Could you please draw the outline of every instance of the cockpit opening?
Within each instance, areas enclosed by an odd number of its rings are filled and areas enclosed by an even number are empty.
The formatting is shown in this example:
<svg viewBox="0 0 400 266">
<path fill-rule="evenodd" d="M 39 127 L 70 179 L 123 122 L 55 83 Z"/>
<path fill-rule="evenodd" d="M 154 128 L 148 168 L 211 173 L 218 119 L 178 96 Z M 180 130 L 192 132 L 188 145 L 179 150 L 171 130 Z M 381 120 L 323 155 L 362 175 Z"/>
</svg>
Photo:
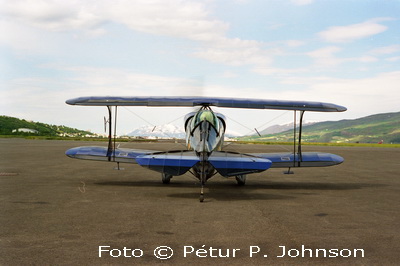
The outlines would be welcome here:
<svg viewBox="0 0 400 266">
<path fill-rule="evenodd" d="M 218 133 L 219 129 L 219 122 L 217 117 L 211 110 L 203 109 L 204 110 L 200 110 L 195 116 L 192 121 L 192 127 L 193 129 L 197 127 L 200 123 L 204 121 L 208 121 L 216 130 Z"/>
</svg>

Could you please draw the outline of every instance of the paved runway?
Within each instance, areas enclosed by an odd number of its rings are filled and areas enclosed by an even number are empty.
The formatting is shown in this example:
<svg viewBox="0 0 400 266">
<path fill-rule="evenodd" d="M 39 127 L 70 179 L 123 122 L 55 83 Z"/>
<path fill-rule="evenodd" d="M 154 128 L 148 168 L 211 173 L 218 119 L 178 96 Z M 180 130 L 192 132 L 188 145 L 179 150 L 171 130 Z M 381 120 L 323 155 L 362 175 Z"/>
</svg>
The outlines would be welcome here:
<svg viewBox="0 0 400 266">
<path fill-rule="evenodd" d="M 0 265 L 68 265 L 137 264 L 202 264 L 206 263 L 231 264 L 297 264 L 398 265 L 400 258 L 400 148 L 322 147 L 303 146 L 304 151 L 323 151 L 335 153 L 346 158 L 342 165 L 332 167 L 295 169 L 295 175 L 282 175 L 282 169 L 272 169 L 260 174 L 249 175 L 246 186 L 238 187 L 234 179 L 225 179 L 217 175 L 207 183 L 204 203 L 199 203 L 199 184 L 189 174 L 173 178 L 170 185 L 162 185 L 160 174 L 136 165 L 121 164 L 123 171 L 113 170 L 115 164 L 71 159 L 64 155 L 65 150 L 77 146 L 106 144 L 93 142 L 53 141 L 17 139 L 0 139 L 0 197 L 1 201 L 0 232 Z M 291 147 L 232 144 L 228 149 L 243 152 L 282 151 Z M 121 146 L 158 150 L 181 149 L 180 144 L 168 143 L 146 143 L 142 144 L 124 143 Z"/>
</svg>

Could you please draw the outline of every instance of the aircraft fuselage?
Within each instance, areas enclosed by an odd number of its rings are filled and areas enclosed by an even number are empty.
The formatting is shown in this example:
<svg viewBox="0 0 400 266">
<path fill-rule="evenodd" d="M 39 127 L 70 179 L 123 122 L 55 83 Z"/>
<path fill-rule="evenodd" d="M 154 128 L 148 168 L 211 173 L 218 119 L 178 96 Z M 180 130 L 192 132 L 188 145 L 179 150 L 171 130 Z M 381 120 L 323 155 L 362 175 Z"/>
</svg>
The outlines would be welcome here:
<svg viewBox="0 0 400 266">
<path fill-rule="evenodd" d="M 199 158 L 200 160 L 197 164 L 193 166 L 193 173 L 201 182 L 203 184 L 216 173 L 215 168 L 208 162 L 208 158 L 213 151 L 220 151 L 223 145 L 225 129 L 225 117 L 221 114 L 215 113 L 208 107 L 202 107 L 199 111 L 190 113 L 185 118 L 186 143 L 188 150 L 193 150 Z"/>
<path fill-rule="evenodd" d="M 225 117 L 221 114 L 215 113 L 208 107 L 203 107 L 197 112 L 193 112 L 186 115 L 185 120 L 186 142 L 187 147 L 189 150 L 193 150 L 198 154 L 207 153 L 205 154 L 210 155 L 213 151 L 222 149 L 224 139 L 225 127 Z"/>
</svg>

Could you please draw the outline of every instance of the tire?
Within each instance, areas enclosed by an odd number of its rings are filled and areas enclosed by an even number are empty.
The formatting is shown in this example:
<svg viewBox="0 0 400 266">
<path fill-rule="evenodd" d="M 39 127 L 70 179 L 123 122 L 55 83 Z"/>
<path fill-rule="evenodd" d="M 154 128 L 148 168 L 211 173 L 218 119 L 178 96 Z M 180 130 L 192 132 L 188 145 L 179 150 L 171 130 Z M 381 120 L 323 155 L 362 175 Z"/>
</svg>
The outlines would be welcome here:
<svg viewBox="0 0 400 266">
<path fill-rule="evenodd" d="M 169 174 L 165 173 L 162 173 L 162 183 L 165 184 L 169 184 L 171 179 L 173 176 Z"/>
<path fill-rule="evenodd" d="M 238 185 L 241 186 L 245 185 L 246 181 L 246 177 L 247 177 L 244 173 L 243 175 L 239 175 L 235 176 L 236 180 Z"/>
</svg>

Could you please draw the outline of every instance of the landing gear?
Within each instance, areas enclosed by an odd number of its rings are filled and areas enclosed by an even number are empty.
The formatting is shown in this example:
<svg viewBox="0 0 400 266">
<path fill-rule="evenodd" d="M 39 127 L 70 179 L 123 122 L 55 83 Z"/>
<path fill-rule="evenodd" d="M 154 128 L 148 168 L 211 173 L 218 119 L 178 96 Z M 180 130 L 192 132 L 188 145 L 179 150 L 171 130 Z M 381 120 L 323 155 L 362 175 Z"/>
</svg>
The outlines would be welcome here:
<svg viewBox="0 0 400 266">
<path fill-rule="evenodd" d="M 203 186 L 202 184 L 201 191 L 199 201 L 202 202 L 204 201 L 204 199 Z"/>
<path fill-rule="evenodd" d="M 199 200 L 201 202 L 205 201 L 204 200 L 204 186 L 206 182 L 206 175 L 204 165 L 203 163 L 203 170 L 200 176 L 201 188 Z"/>
<path fill-rule="evenodd" d="M 162 183 L 165 184 L 169 184 L 171 179 L 173 176 L 169 174 L 165 173 L 162 173 Z"/>
<path fill-rule="evenodd" d="M 290 167 L 289 166 L 288 170 L 283 172 L 283 174 L 294 174 L 294 172 L 290 170 L 292 168 Z"/>
<path fill-rule="evenodd" d="M 235 176 L 236 180 L 238 185 L 241 186 L 245 185 L 246 179 L 247 176 L 244 174 L 243 175 L 239 175 Z"/>
</svg>

